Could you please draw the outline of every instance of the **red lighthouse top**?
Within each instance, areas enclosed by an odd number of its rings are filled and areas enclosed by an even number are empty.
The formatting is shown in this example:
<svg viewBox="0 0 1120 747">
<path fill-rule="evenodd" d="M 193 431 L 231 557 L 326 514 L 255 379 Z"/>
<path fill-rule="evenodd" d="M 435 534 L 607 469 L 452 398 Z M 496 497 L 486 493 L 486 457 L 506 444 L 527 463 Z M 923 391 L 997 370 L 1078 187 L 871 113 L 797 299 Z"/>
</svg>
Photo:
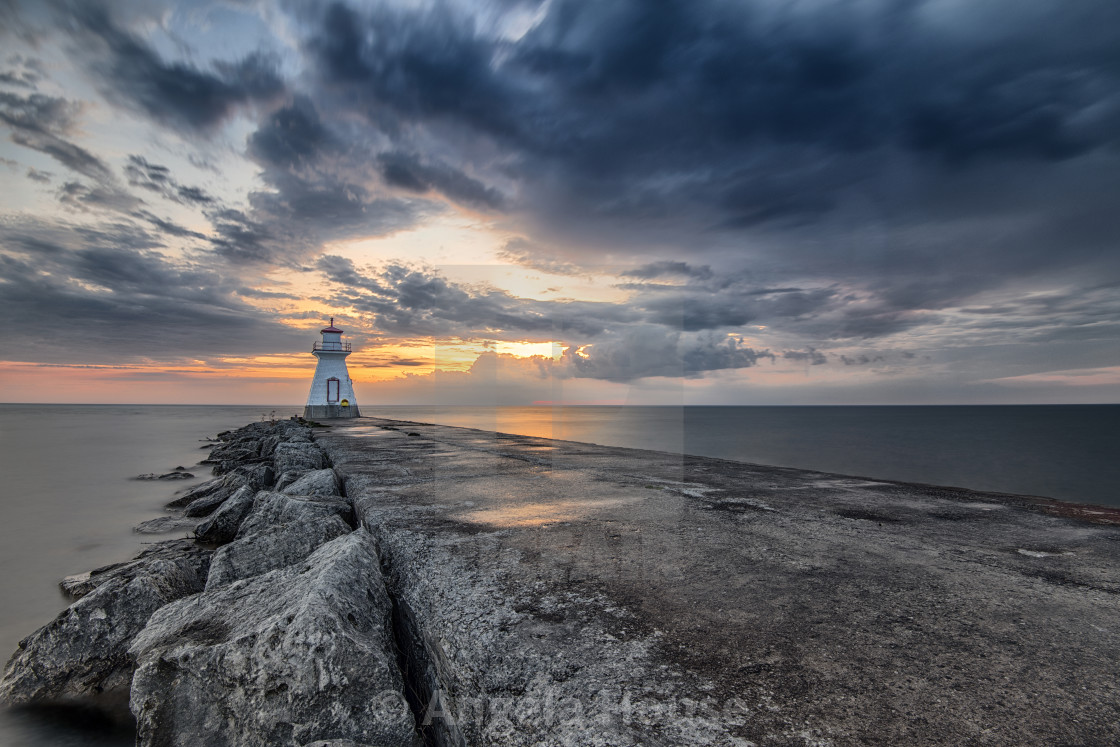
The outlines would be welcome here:
<svg viewBox="0 0 1120 747">
<path fill-rule="evenodd" d="M 331 317 L 329 326 L 321 330 L 321 333 L 342 333 L 343 330 L 336 328 L 333 323 L 333 317 Z"/>
</svg>

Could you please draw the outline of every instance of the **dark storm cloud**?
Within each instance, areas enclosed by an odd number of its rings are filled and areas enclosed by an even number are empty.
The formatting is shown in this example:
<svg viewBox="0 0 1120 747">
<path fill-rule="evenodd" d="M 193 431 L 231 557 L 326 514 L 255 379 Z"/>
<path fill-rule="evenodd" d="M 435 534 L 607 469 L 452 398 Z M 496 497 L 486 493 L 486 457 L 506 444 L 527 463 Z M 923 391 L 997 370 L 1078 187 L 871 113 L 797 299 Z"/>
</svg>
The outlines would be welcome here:
<svg viewBox="0 0 1120 747">
<path fill-rule="evenodd" d="M 1038 11 L 985 30 L 970 21 L 984 11 L 960 10 L 960 18 L 938 19 L 927 3 L 882 2 L 849 9 L 686 1 L 656 3 L 553 1 L 540 24 L 513 44 L 443 7 L 409 11 L 385 4 L 361 12 L 337 3 L 321 12 L 306 45 L 327 82 L 347 89 L 384 122 L 450 123 L 488 137 L 528 158 L 521 175 L 537 169 L 559 180 L 569 204 L 600 205 L 608 193 L 615 209 L 641 214 L 651 203 L 688 204 L 688 194 L 701 194 L 732 223 L 753 224 L 791 215 L 817 216 L 834 208 L 834 196 L 812 187 L 823 159 L 894 148 L 953 162 L 995 158 L 1065 159 L 1118 141 L 1120 110 L 1105 97 L 1116 89 L 1120 9 L 1103 2 L 1070 13 L 1082 32 L 1059 41 L 1049 34 L 1050 15 Z M 791 161 L 758 172 L 751 151 L 780 152 Z M 617 202 L 623 186 L 641 197 L 633 203 Z M 1065 3 L 1042 3 L 1058 17 Z M 825 177 L 841 185 L 843 174 Z"/>
<path fill-rule="evenodd" d="M 439 213 L 443 208 L 427 199 L 384 194 L 374 191 L 369 183 L 379 168 L 375 153 L 362 141 L 350 140 L 327 127 L 310 98 L 298 96 L 266 117 L 248 140 L 248 155 L 262 168 L 261 177 L 271 190 L 253 192 L 248 196 L 252 214 L 239 224 L 269 225 L 268 231 L 254 230 L 255 238 L 243 247 L 236 241 L 219 246 L 223 254 L 240 261 L 293 263 L 315 252 L 324 241 L 390 234 L 416 225 L 425 218 Z"/>
<path fill-rule="evenodd" d="M 115 96 L 160 122 L 189 131 L 204 131 L 223 123 L 239 108 L 248 104 L 275 101 L 285 93 L 285 86 L 277 71 L 278 61 L 260 53 L 251 54 L 236 62 L 217 61 L 207 70 L 184 62 L 166 61 L 146 42 L 126 29 L 99 2 L 68 5 L 66 21 L 93 59 L 91 69 L 98 74 L 104 86 Z"/>
<path fill-rule="evenodd" d="M 379 155 L 382 176 L 388 184 L 416 193 L 424 193 L 434 189 L 461 204 L 485 209 L 500 210 L 506 201 L 499 192 L 481 182 L 443 164 L 425 164 L 414 154 L 399 152 L 388 152 Z"/>
<path fill-rule="evenodd" d="M 266 352 L 298 344 L 298 335 L 236 298 L 237 282 L 216 269 L 190 262 L 174 261 L 159 253 L 160 237 L 125 223 L 90 226 L 22 220 L 6 223 L 0 230 L 0 318 L 11 321 L 0 329 L 0 338 L 8 348 L 18 345 L 22 356 L 33 356 L 37 360 L 68 360 L 76 355 L 86 361 L 97 361 L 186 355 L 200 357 L 212 354 Z M 36 334 L 28 336 L 24 329 L 33 323 Z"/>
<path fill-rule="evenodd" d="M 523 217 L 536 244 L 567 241 L 570 265 L 594 260 L 604 245 L 651 258 L 622 277 L 678 283 L 705 280 L 684 270 L 759 268 L 760 285 L 823 284 L 841 279 L 871 296 L 830 317 L 823 338 L 885 336 L 938 320 L 932 314 L 1017 279 L 1036 278 L 1081 267 L 1120 276 L 1116 253 L 1106 250 L 1120 230 L 1113 204 L 1120 187 L 1120 6 L 1108 3 L 1032 2 L 1029 12 L 1008 2 L 954 5 L 885 0 L 852 7 L 816 4 L 556 0 L 544 7 L 538 24 L 515 40 L 447 6 L 372 3 L 359 10 L 340 3 L 304 13 L 304 49 L 318 76 L 322 99 L 395 143 L 380 159 L 385 181 L 406 193 L 438 188 L 415 164 L 434 159 L 484 185 L 512 182 L 501 208 Z M 726 298 L 678 300 L 685 325 L 699 329 L 752 317 L 734 302 L 744 291 L 707 285 L 706 291 Z M 528 251 L 503 255 L 529 268 L 535 265 Z M 673 293 L 653 284 L 625 288 Z"/>
<path fill-rule="evenodd" d="M 323 124 L 312 102 L 306 96 L 296 96 L 292 102 L 274 112 L 261 123 L 248 140 L 248 152 L 259 162 L 275 169 L 293 169 L 316 164 L 325 156 L 339 153 L 344 146 Z"/>
<path fill-rule="evenodd" d="M 224 208 L 213 212 L 208 217 L 217 236 L 211 238 L 211 242 L 217 252 L 226 259 L 236 264 L 263 263 L 274 258 L 273 248 L 277 237 L 263 225 L 255 221 L 241 211 L 228 208 Z"/>
</svg>

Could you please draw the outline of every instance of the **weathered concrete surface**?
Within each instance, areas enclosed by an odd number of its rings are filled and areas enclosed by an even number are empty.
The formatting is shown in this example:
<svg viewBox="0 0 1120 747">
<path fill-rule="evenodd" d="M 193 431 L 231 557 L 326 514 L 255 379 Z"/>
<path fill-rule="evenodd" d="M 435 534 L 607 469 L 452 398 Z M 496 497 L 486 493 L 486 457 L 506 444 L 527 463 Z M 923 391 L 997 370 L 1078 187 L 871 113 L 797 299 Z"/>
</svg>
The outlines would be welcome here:
<svg viewBox="0 0 1120 747">
<path fill-rule="evenodd" d="M 1042 500 L 861 479 L 722 461 L 365 418 L 317 434 L 363 524 L 378 540 L 415 698 L 430 717 L 428 737 L 439 743 L 482 745 L 982 744 L 987 745 L 1116 744 L 1120 737 L 1120 527 L 1055 514 L 1065 511 L 1102 522 L 1120 521 L 1120 511 L 1066 508 Z"/>
</svg>

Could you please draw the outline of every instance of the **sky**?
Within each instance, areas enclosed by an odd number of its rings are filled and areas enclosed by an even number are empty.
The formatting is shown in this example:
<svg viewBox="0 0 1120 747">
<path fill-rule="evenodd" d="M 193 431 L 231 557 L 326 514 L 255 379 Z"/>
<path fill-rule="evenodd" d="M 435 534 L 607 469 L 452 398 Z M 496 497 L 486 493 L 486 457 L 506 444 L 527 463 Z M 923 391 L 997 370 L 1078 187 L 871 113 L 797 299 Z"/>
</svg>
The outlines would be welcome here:
<svg viewBox="0 0 1120 747">
<path fill-rule="evenodd" d="M 1113 0 L 353 0 L 343 2 L 0 0 L 0 401 L 28 402 L 300 404 L 305 400 L 315 362 L 310 349 L 331 316 L 357 350 L 348 360 L 359 404 L 1025 404 L 1120 402 L 1120 5 Z"/>
</svg>

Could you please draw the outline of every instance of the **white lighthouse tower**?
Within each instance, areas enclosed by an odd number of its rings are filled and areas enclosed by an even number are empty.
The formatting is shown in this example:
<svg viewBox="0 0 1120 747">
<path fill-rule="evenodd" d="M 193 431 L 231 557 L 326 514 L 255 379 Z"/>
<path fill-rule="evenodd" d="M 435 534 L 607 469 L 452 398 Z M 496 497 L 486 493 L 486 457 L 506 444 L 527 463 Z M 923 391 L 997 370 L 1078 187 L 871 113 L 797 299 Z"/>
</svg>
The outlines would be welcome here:
<svg viewBox="0 0 1120 747">
<path fill-rule="evenodd" d="M 314 343 L 312 352 L 318 360 L 305 410 L 304 417 L 308 419 L 350 417 L 356 417 L 360 415 L 353 388 L 353 384 L 348 374 L 346 359 L 351 353 L 351 343 L 341 341 L 342 330 L 335 327 L 331 316 L 330 325 L 321 330 L 322 341 Z"/>
</svg>

